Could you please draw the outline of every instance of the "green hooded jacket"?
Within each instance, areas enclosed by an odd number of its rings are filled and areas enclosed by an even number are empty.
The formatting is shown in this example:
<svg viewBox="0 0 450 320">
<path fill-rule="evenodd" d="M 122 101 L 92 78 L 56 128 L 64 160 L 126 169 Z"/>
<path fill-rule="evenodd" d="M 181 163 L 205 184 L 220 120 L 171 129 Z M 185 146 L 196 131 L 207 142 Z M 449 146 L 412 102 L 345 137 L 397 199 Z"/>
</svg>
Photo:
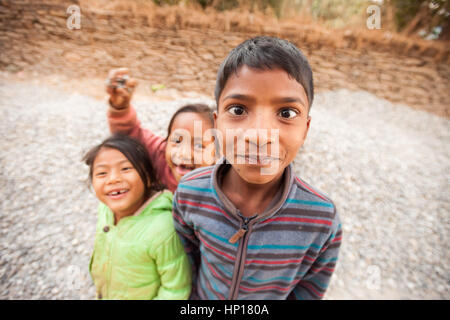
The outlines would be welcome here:
<svg viewBox="0 0 450 320">
<path fill-rule="evenodd" d="M 122 218 L 117 225 L 114 225 L 114 213 L 105 205 L 101 202 L 99 206 L 94 249 L 89 268 L 90 273 L 96 287 L 98 299 L 166 299 L 173 300 L 188 299 L 191 288 L 191 268 L 180 240 L 173 226 L 172 207 L 172 193 L 168 191 L 157 194 L 150 199 L 134 215 Z"/>
</svg>

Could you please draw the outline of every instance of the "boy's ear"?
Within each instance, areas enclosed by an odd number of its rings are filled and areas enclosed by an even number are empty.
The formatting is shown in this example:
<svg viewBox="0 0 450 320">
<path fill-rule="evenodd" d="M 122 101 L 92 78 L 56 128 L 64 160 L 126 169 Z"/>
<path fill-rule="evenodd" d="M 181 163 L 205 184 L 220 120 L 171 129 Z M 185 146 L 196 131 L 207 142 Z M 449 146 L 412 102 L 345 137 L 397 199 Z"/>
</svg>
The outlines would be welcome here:
<svg viewBox="0 0 450 320">
<path fill-rule="evenodd" d="M 306 128 L 303 139 L 304 140 L 306 139 L 310 126 L 311 118 L 312 117 L 308 115 L 307 119 Z"/>
</svg>

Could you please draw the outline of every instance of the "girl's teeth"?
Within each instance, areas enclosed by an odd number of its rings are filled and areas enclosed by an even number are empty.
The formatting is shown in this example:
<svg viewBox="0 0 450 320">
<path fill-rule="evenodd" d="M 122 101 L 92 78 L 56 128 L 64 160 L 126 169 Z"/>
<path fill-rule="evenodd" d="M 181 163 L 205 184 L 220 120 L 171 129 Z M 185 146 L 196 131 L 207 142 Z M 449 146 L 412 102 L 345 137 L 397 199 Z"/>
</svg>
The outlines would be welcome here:
<svg viewBox="0 0 450 320">
<path fill-rule="evenodd" d="M 109 193 L 112 195 L 116 195 L 125 193 L 127 190 L 123 189 L 125 190 L 116 191 Z"/>
</svg>

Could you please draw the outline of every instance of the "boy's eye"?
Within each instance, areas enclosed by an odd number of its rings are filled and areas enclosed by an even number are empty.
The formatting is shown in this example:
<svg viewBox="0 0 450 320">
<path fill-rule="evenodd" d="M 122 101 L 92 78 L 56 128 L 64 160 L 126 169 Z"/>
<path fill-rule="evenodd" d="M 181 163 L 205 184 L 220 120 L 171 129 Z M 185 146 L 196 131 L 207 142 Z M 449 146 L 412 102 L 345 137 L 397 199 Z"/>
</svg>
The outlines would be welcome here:
<svg viewBox="0 0 450 320">
<path fill-rule="evenodd" d="M 228 109 L 228 113 L 229 112 L 234 115 L 237 116 L 243 115 L 245 111 L 244 107 L 240 106 L 236 106 L 238 105 L 234 106 L 233 106 Z"/>
<path fill-rule="evenodd" d="M 290 119 L 296 117 L 299 113 L 299 112 L 295 110 L 290 108 L 286 108 L 279 111 L 279 116 L 283 117 L 281 118 Z"/>
</svg>

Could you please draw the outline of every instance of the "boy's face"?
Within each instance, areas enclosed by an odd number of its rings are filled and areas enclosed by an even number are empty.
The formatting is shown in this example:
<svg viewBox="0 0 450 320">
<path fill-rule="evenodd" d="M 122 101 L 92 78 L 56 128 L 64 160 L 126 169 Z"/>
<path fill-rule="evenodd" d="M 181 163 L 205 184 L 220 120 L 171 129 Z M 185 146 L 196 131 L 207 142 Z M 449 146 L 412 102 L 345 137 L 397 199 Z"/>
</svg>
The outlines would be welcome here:
<svg viewBox="0 0 450 320">
<path fill-rule="evenodd" d="M 271 69 L 263 70 L 251 68 L 244 65 L 237 73 L 230 76 L 219 98 L 218 110 L 215 114 L 216 128 L 222 132 L 223 136 L 224 155 L 241 178 L 251 184 L 265 184 L 280 177 L 286 168 L 294 159 L 305 140 L 309 129 L 310 121 L 308 114 L 308 100 L 303 86 L 281 69 Z"/>
</svg>

